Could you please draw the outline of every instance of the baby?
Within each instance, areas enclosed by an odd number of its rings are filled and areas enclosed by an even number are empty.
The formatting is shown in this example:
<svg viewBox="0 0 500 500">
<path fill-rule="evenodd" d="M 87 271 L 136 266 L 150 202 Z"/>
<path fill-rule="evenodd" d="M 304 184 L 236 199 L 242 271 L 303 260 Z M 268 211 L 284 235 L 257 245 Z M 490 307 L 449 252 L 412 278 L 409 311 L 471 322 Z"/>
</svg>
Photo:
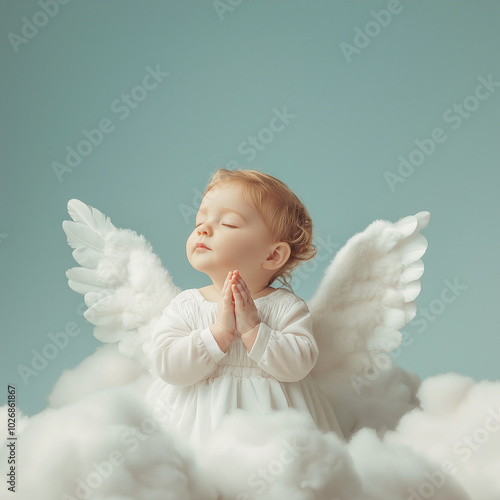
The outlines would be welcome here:
<svg viewBox="0 0 500 500">
<path fill-rule="evenodd" d="M 186 244 L 187 259 L 192 266 L 210 277 L 212 285 L 185 290 L 178 294 L 165 309 L 152 335 L 153 345 L 150 356 L 158 376 L 147 395 L 151 403 L 167 408 L 167 425 L 176 429 L 196 446 L 201 446 L 225 416 L 237 408 L 252 412 L 265 413 L 290 408 L 309 413 L 320 429 L 343 435 L 332 408 L 309 374 L 318 357 L 318 348 L 312 332 L 312 319 L 306 302 L 291 291 L 288 279 L 299 262 L 313 258 L 317 251 L 312 242 L 312 222 L 304 205 L 284 183 L 267 174 L 252 170 L 236 170 L 218 169 L 208 184 L 196 218 L 196 225 Z M 278 288 L 270 287 L 277 280 L 285 286 Z"/>
</svg>

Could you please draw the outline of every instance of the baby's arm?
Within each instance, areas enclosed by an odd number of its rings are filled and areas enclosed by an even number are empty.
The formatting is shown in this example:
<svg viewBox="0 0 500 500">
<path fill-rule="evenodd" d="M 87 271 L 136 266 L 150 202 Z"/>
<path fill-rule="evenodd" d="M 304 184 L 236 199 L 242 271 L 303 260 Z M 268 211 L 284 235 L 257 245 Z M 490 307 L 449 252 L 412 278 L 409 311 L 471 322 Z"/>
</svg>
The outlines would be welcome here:
<svg viewBox="0 0 500 500">
<path fill-rule="evenodd" d="M 152 347 L 150 355 L 154 368 L 162 379 L 171 384 L 181 386 L 188 386 L 206 378 L 216 369 L 218 362 L 227 354 L 221 349 L 210 328 L 192 330 L 174 300 L 164 311 L 152 334 Z M 212 325 L 215 331 L 219 325 Z"/>
<path fill-rule="evenodd" d="M 281 331 L 274 330 L 264 323 L 260 323 L 255 341 L 252 348 L 246 355 L 257 362 L 258 366 L 281 382 L 293 382 L 301 380 L 310 372 L 316 363 L 319 353 L 317 344 L 312 334 L 312 318 L 306 303 L 298 300 L 286 313 L 286 317 L 282 319 L 286 325 Z"/>
<path fill-rule="evenodd" d="M 218 324 L 215 323 L 209 327 L 220 349 L 225 353 L 231 343 L 234 339 L 234 333 L 229 332 Z"/>
</svg>

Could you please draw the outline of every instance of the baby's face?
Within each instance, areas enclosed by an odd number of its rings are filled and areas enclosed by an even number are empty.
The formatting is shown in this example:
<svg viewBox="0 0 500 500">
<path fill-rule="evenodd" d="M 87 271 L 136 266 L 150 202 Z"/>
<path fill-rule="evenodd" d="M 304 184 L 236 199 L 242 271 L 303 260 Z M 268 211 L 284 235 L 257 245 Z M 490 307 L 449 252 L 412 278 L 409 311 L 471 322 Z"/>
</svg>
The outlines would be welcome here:
<svg viewBox="0 0 500 500">
<path fill-rule="evenodd" d="M 229 271 L 239 269 L 242 277 L 248 273 L 257 272 L 261 269 L 261 262 L 268 257 L 273 240 L 263 220 L 253 204 L 246 202 L 242 195 L 241 187 L 235 183 L 229 183 L 212 189 L 206 194 L 202 201 L 196 217 L 196 227 L 187 240 L 186 249 L 188 260 L 194 268 L 208 275 L 213 279 L 221 277 Z M 196 249 L 197 243 L 203 243 L 208 249 Z"/>
</svg>

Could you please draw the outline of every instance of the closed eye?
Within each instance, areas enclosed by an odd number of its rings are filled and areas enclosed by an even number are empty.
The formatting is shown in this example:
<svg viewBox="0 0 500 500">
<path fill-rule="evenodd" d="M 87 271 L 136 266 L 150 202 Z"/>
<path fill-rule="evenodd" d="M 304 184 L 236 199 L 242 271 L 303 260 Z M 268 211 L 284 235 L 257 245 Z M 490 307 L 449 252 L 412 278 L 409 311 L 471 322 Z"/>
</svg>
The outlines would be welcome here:
<svg viewBox="0 0 500 500">
<path fill-rule="evenodd" d="M 237 226 L 235 226 L 227 224 L 221 224 L 224 226 L 232 228 L 237 228 Z M 195 228 L 201 225 L 203 223 L 198 223 L 200 224 L 196 224 L 195 227 Z"/>
</svg>

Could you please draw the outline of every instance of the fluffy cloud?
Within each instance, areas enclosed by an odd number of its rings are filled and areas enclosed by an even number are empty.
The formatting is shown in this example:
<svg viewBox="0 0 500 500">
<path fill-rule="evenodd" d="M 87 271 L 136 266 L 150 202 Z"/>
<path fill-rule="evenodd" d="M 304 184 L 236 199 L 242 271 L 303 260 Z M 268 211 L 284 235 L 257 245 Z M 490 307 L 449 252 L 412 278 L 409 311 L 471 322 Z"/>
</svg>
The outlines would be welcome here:
<svg viewBox="0 0 500 500">
<path fill-rule="evenodd" d="M 491 500 L 500 498 L 500 382 L 479 381 L 455 374 L 440 375 L 420 381 L 397 366 L 372 378 L 359 392 L 348 378 L 324 387 L 348 439 L 345 444 L 333 433 L 323 433 L 317 429 L 309 415 L 289 409 L 264 416 L 237 411 L 227 416 L 203 449 L 195 450 L 185 440 L 165 426 L 144 402 L 141 387 L 147 382 L 145 373 L 107 345 L 103 347 L 73 370 L 64 373 L 50 396 L 51 406 L 32 418 L 22 417 L 17 446 L 18 498 L 46 500 L 91 498 L 121 500 L 191 499 L 216 500 L 272 499 L 277 500 L 416 500 L 431 498 L 438 500 Z M 0 498 L 9 498 L 4 485 Z M 98 370 L 103 366 L 110 367 L 107 371 Z M 7 457 L 1 456 L 3 468 Z"/>
<path fill-rule="evenodd" d="M 500 498 L 500 399 L 500 382 L 482 381 L 476 384 L 471 378 L 452 373 L 426 378 L 420 388 L 421 409 L 415 409 L 403 417 L 397 428 L 397 432 L 387 433 L 386 442 L 393 444 L 407 446 L 434 465 L 429 472 L 439 476 L 437 472 L 444 469 L 450 471 L 445 476 L 447 483 L 455 478 L 474 500 L 492 500 Z"/>
<path fill-rule="evenodd" d="M 197 465 L 196 458 L 191 450 L 172 433 L 163 431 L 160 424 L 146 408 L 142 399 L 128 387 L 113 387 L 100 390 L 59 409 L 48 408 L 31 418 L 28 424 L 20 434 L 17 443 L 17 465 L 18 477 L 16 497 L 25 500 L 72 500 L 79 499 L 162 500 L 169 498 L 209 500 L 217 498 L 214 488 Z M 10 493 L 3 486 L 1 496 L 6 499 Z M 4 456 L 1 464 L 7 463 Z"/>
<path fill-rule="evenodd" d="M 97 348 L 94 354 L 85 359 L 75 368 L 64 371 L 57 381 L 48 397 L 50 407 L 58 408 L 72 402 L 77 401 L 89 394 L 103 388 L 117 386 L 123 386 L 138 380 L 146 373 L 139 364 L 133 360 L 120 354 L 116 344 L 103 344 Z"/>
</svg>

